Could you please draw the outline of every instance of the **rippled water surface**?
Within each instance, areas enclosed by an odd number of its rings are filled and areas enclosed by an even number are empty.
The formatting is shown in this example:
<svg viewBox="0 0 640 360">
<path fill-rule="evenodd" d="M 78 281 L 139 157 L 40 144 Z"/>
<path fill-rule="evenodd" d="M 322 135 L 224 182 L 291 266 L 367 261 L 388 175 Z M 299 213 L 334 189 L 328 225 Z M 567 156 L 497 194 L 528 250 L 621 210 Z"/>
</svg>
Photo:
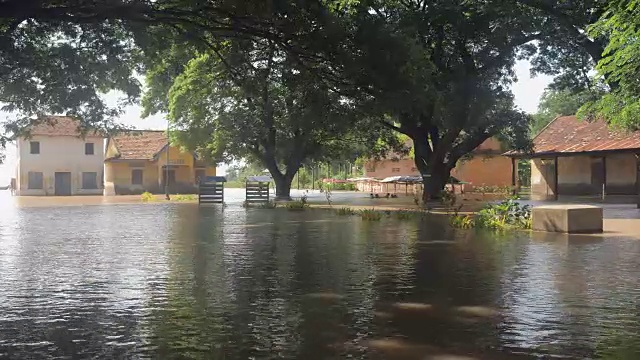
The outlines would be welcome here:
<svg viewBox="0 0 640 360">
<path fill-rule="evenodd" d="M 189 204 L 131 204 L 123 205 L 18 208 L 6 205 L 0 207 L 0 357 L 15 359 L 61 358 L 260 359 L 425 359 L 425 355 L 441 353 L 465 354 L 481 359 L 542 358 L 546 357 L 639 359 L 640 242 L 620 239 L 549 237 L 527 235 L 491 236 L 452 231 L 439 221 L 418 222 L 387 219 L 369 224 L 356 217 L 339 217 L 327 211 L 245 210 L 238 206 L 202 208 Z"/>
</svg>

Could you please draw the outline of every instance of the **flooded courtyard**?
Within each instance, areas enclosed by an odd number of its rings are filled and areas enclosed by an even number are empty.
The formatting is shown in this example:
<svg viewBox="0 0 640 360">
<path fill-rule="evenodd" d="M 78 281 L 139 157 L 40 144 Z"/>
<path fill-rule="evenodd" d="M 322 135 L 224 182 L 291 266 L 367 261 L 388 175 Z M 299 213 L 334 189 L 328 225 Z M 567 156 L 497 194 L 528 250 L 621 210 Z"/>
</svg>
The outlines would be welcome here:
<svg viewBox="0 0 640 360">
<path fill-rule="evenodd" d="M 444 359 L 443 355 L 457 355 L 457 359 L 584 358 L 640 359 L 640 255 L 640 241 L 625 237 L 545 236 L 522 233 L 499 235 L 452 230 L 440 217 L 423 222 L 386 218 L 379 222 L 366 222 L 357 217 L 338 216 L 329 211 L 246 210 L 234 202 L 226 207 L 199 207 L 194 204 L 121 204 L 82 206 L 16 206 L 9 197 L 0 198 L 0 358 L 19 359 L 73 358 L 244 359 Z"/>
</svg>

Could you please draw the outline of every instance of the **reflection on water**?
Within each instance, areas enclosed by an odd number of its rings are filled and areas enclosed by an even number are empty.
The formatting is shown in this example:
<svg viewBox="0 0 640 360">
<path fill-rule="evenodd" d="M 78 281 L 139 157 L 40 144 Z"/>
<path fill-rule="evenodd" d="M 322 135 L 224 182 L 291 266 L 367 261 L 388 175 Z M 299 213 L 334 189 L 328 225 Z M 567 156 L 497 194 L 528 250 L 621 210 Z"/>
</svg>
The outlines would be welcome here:
<svg viewBox="0 0 640 360">
<path fill-rule="evenodd" d="M 640 242 L 611 239 L 530 239 L 530 235 L 492 236 L 455 232 L 436 220 L 421 224 L 404 221 L 362 222 L 358 217 L 339 217 L 325 211 L 290 212 L 239 208 L 201 208 L 188 204 L 124 205 L 17 208 L 5 204 L 0 210 L 0 358 L 173 358 L 216 359 L 280 358 L 297 359 L 422 359 L 430 355 L 454 354 L 459 358 L 498 359 L 547 357 L 584 358 L 637 358 L 640 323 L 636 305 L 640 297 Z"/>
</svg>

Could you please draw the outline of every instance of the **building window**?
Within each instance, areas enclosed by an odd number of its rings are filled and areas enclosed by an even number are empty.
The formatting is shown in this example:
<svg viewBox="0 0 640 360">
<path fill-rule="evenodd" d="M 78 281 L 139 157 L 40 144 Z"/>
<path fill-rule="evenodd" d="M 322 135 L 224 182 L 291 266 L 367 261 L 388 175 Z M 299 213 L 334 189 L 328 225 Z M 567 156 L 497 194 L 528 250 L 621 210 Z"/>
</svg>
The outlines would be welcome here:
<svg viewBox="0 0 640 360">
<path fill-rule="evenodd" d="M 30 144 L 30 154 L 40 154 L 40 142 L 38 141 L 31 141 Z"/>
<path fill-rule="evenodd" d="M 143 170 L 141 169 L 133 169 L 131 175 L 131 181 L 132 185 L 143 185 Z"/>
<path fill-rule="evenodd" d="M 392 173 L 398 173 L 400 172 L 400 168 L 392 168 Z"/>
<path fill-rule="evenodd" d="M 85 155 L 94 155 L 94 143 L 85 143 Z"/>
<path fill-rule="evenodd" d="M 43 173 L 41 172 L 28 172 L 28 188 L 31 189 L 43 189 Z"/>
<path fill-rule="evenodd" d="M 199 184 L 201 180 L 203 180 L 205 177 L 205 170 L 203 169 L 199 169 L 195 170 L 195 178 L 196 184 Z"/>
<path fill-rule="evenodd" d="M 95 172 L 83 172 L 82 175 L 82 189 L 98 189 L 97 182 L 97 173 Z"/>
</svg>

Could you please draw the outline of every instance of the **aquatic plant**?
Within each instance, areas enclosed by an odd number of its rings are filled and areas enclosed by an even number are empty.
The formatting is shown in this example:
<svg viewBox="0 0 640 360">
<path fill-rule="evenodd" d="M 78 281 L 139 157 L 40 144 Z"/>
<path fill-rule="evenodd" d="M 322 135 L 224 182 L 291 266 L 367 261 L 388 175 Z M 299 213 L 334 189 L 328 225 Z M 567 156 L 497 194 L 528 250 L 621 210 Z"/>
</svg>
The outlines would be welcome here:
<svg viewBox="0 0 640 360">
<path fill-rule="evenodd" d="M 450 223 L 452 227 L 463 229 L 469 229 L 475 227 L 475 223 L 473 217 L 470 215 L 461 215 L 457 214 L 450 217 Z"/>
<path fill-rule="evenodd" d="M 342 216 L 348 216 L 355 215 L 356 213 L 356 211 L 348 207 L 341 207 L 343 208 L 336 209 L 336 214 Z"/>
<path fill-rule="evenodd" d="M 378 211 L 371 209 L 364 209 L 359 212 L 360 217 L 361 216 L 362 220 L 371 221 L 380 221 L 382 217 L 382 213 Z"/>
<path fill-rule="evenodd" d="M 155 196 L 149 192 L 146 191 L 141 194 L 141 198 L 142 202 L 148 202 L 153 201 L 155 200 Z"/>
<path fill-rule="evenodd" d="M 292 211 L 300 211 L 304 210 L 310 206 L 307 204 L 306 197 L 303 197 L 303 198 L 284 203 L 283 206 L 286 209 Z"/>
</svg>

